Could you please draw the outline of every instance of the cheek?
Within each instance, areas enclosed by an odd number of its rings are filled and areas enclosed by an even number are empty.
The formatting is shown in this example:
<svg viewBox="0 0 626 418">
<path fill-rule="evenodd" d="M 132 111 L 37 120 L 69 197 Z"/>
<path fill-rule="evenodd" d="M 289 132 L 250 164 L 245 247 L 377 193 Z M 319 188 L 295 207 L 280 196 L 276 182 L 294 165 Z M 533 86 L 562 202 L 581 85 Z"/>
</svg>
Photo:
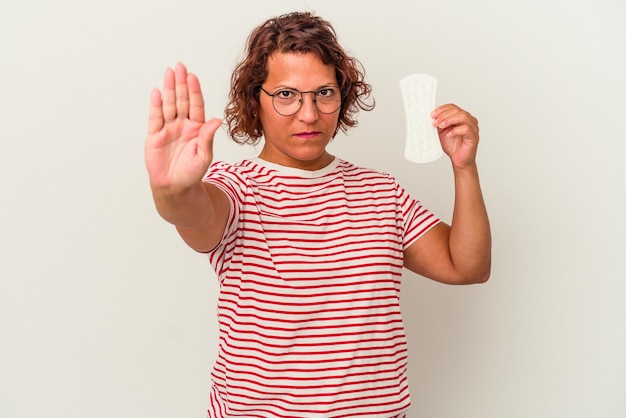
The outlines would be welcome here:
<svg viewBox="0 0 626 418">
<path fill-rule="evenodd" d="M 259 115 L 259 119 L 263 129 L 264 130 L 268 129 L 271 125 L 271 121 L 272 117 L 273 109 L 267 109 L 267 107 L 262 105 L 260 105 L 258 111 Z"/>
<path fill-rule="evenodd" d="M 289 118 L 286 118 L 279 115 L 272 109 L 268 110 L 263 108 L 260 112 L 260 121 L 262 129 L 266 137 L 269 135 L 273 137 L 282 132 L 285 132 L 288 126 Z"/>
<path fill-rule="evenodd" d="M 271 119 L 275 113 L 272 103 L 271 98 L 265 97 L 264 93 L 260 93 L 264 95 L 259 98 L 257 110 L 261 120 Z"/>
<path fill-rule="evenodd" d="M 327 122 L 327 123 L 333 127 L 333 137 L 334 137 L 338 130 L 339 118 L 339 112 L 335 113 L 337 114 L 329 115 L 325 115 L 330 117 L 329 118 Z"/>
</svg>

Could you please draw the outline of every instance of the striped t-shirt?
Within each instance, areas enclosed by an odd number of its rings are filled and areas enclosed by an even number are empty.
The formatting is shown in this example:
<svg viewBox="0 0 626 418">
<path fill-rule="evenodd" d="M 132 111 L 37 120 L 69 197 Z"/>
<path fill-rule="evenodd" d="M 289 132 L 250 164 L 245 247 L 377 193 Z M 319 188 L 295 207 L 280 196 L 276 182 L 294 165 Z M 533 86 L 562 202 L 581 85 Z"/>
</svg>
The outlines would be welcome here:
<svg viewBox="0 0 626 418">
<path fill-rule="evenodd" d="M 219 162 L 212 165 L 205 181 L 216 185 L 227 194 L 231 202 L 231 212 L 222 241 L 208 256 L 220 282 L 218 302 L 219 352 L 212 374 L 212 389 L 208 414 L 212 418 L 244 417 L 249 418 L 357 417 L 378 418 L 401 417 L 410 405 L 407 375 L 407 347 L 399 303 L 400 280 L 403 264 L 403 251 L 440 220 L 415 200 L 388 174 L 358 167 L 339 159 L 319 171 L 298 170 L 252 159 L 234 165 Z"/>
</svg>

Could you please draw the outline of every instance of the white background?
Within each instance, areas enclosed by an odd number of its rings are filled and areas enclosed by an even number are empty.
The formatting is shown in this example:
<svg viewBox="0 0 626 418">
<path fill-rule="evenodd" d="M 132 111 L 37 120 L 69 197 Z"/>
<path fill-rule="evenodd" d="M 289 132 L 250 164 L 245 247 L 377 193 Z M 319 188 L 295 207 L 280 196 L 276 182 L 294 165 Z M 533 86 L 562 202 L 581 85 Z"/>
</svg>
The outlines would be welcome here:
<svg viewBox="0 0 626 418">
<path fill-rule="evenodd" d="M 450 220 L 453 187 L 448 160 L 418 166 L 403 159 L 405 122 L 398 81 L 413 72 L 429 72 L 439 77 L 438 103 L 455 102 L 478 116 L 481 126 L 480 171 L 493 229 L 494 255 L 492 279 L 485 285 L 465 287 L 442 286 L 406 272 L 401 295 L 410 347 L 411 418 L 626 417 L 626 271 L 624 267 L 626 196 L 626 81 L 626 3 L 620 0 L 402 1 L 266 1 L 146 0 L 68 1 L 0 0 L 0 418 L 204 417 L 208 403 L 209 375 L 216 352 L 216 281 L 205 258 L 188 249 L 154 211 L 142 158 L 150 89 L 161 84 L 163 70 L 181 60 L 201 78 L 209 115 L 222 117 L 231 74 L 250 30 L 267 18 L 291 10 L 314 10 L 334 24 L 343 45 L 364 64 L 377 104 L 375 111 L 361 113 L 359 127 L 335 139 L 331 152 L 353 162 L 393 173 L 409 191 L 446 220 Z M 234 145 L 221 130 L 215 142 L 219 159 L 234 162 L 259 150 Z"/>
</svg>

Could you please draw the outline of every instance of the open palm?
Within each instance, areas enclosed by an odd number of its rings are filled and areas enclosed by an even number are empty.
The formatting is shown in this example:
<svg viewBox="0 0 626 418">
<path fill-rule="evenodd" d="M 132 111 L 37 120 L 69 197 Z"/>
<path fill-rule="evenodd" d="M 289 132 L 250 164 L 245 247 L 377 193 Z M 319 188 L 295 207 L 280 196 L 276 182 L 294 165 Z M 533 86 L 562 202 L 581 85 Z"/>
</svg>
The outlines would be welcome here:
<svg viewBox="0 0 626 418">
<path fill-rule="evenodd" d="M 183 64 L 178 64 L 174 70 L 169 69 L 165 72 L 162 92 L 155 88 L 151 94 L 148 133 L 145 144 L 145 160 L 152 187 L 168 189 L 174 193 L 191 187 L 203 178 L 213 158 L 212 145 L 215 132 L 222 122 L 218 118 L 205 121 L 203 96 L 197 76 L 189 73 Z"/>
</svg>

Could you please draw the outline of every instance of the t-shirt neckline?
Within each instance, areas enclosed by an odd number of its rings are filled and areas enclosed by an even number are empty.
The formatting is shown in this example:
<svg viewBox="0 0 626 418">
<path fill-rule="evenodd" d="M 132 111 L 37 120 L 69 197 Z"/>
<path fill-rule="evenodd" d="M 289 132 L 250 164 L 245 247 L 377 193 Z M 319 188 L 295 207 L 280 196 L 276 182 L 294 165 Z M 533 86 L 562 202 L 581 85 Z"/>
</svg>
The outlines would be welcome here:
<svg viewBox="0 0 626 418">
<path fill-rule="evenodd" d="M 306 170 L 293 167 L 288 167 L 275 163 L 269 162 L 258 157 L 248 159 L 252 162 L 263 167 L 277 171 L 284 174 L 306 178 L 316 178 L 324 176 L 330 173 L 336 169 L 340 163 L 340 159 L 336 157 L 326 166 L 317 170 Z"/>
</svg>

